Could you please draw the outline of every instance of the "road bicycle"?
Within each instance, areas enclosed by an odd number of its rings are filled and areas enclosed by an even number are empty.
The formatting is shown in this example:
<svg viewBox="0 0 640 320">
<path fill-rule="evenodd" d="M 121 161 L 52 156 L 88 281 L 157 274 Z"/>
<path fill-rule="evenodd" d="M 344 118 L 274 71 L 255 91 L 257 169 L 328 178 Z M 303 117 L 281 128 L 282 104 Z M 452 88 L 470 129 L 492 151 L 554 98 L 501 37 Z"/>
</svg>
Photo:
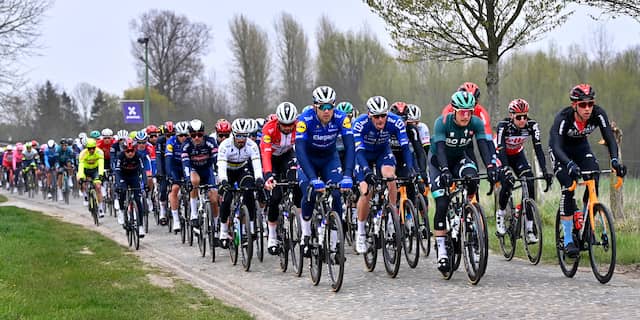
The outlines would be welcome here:
<svg viewBox="0 0 640 320">
<path fill-rule="evenodd" d="M 278 251 L 279 263 L 282 272 L 286 272 L 288 268 L 288 261 L 290 256 L 293 270 L 295 275 L 300 276 L 302 272 L 303 257 L 300 244 L 301 235 L 300 220 L 299 213 L 294 201 L 294 189 L 298 186 L 298 182 L 285 182 L 276 183 L 274 186 L 283 188 L 283 196 L 282 201 L 278 204 L 279 212 L 276 230 L 279 247 Z"/>
<path fill-rule="evenodd" d="M 124 222 L 123 227 L 125 230 L 128 241 L 129 247 L 134 246 L 136 250 L 138 250 L 140 241 L 139 226 L 139 209 L 135 200 L 135 192 L 142 188 L 134 188 L 130 186 L 127 189 L 126 196 L 127 200 L 125 204 L 126 208 L 126 213 L 124 217 Z"/>
<path fill-rule="evenodd" d="M 199 195 L 198 202 L 198 221 L 197 225 L 191 225 L 192 232 L 196 238 L 199 250 L 202 257 L 206 257 L 207 247 L 208 243 L 211 251 L 212 262 L 215 262 L 215 252 L 214 233 L 216 226 L 213 225 L 213 217 L 210 200 L 209 199 L 209 190 L 215 186 L 210 184 L 208 184 L 198 186 Z"/>
<path fill-rule="evenodd" d="M 245 271 L 249 271 L 251 266 L 253 251 L 253 235 L 250 226 L 250 214 L 247 207 L 244 202 L 243 192 L 248 191 L 254 192 L 258 189 L 254 187 L 239 187 L 236 182 L 233 187 L 225 192 L 232 192 L 231 213 L 231 220 L 229 220 L 229 249 L 231 260 L 233 265 L 237 265 L 239 250 L 240 252 L 241 262 Z M 247 176 L 242 179 L 249 179 Z M 243 184 L 241 179 L 240 185 Z"/>
</svg>

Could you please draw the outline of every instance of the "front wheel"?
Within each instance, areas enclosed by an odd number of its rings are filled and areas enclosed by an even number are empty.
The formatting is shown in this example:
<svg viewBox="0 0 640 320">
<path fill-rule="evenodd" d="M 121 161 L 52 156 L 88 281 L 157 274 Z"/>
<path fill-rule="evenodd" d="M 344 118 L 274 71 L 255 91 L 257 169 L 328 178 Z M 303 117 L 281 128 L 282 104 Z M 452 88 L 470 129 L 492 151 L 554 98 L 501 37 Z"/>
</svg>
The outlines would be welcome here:
<svg viewBox="0 0 640 320">
<path fill-rule="evenodd" d="M 327 248 L 325 258 L 331 283 L 332 290 L 337 293 L 341 288 L 343 282 L 345 257 L 344 256 L 344 237 L 342 221 L 339 216 L 335 211 L 331 211 L 329 214 L 325 237 L 325 248 Z"/>
<path fill-rule="evenodd" d="M 522 216 L 523 224 L 523 229 L 525 236 L 523 240 L 526 253 L 530 262 L 535 265 L 539 263 L 541 258 L 543 245 L 543 235 L 541 218 L 536 203 L 530 199 L 525 199 L 523 208 L 525 211 Z M 530 232 L 537 238 L 537 242 L 529 242 L 526 235 L 529 231 L 527 227 L 527 221 L 530 214 L 533 219 Z"/>
<path fill-rule="evenodd" d="M 264 233 L 263 216 L 262 209 L 257 209 L 255 222 L 254 225 L 255 230 L 254 237 L 256 242 L 256 246 L 255 251 L 259 262 L 263 262 L 264 256 Z M 259 207 L 256 203 L 256 208 L 260 208 Z"/>
<path fill-rule="evenodd" d="M 309 240 L 310 252 L 310 274 L 311 280 L 314 286 L 317 286 L 321 278 L 322 268 L 322 244 L 319 240 L 318 227 L 318 223 L 321 223 L 321 221 L 317 221 L 315 217 L 312 217 L 311 224 L 311 236 Z"/>
<path fill-rule="evenodd" d="M 294 205 L 289 208 L 289 227 L 287 231 L 289 232 L 288 239 L 289 237 L 289 246 L 288 246 L 294 273 L 297 277 L 301 276 L 303 268 L 303 258 L 301 246 L 302 237 L 301 230 L 301 217 Z"/>
<path fill-rule="evenodd" d="M 487 243 L 485 237 L 486 222 L 481 212 L 473 205 L 469 204 L 464 206 L 464 212 L 462 224 L 462 248 L 465 266 L 468 278 L 471 284 L 476 285 L 484 274 L 487 263 Z"/>
<path fill-rule="evenodd" d="M 555 230 L 556 244 L 556 250 L 560 266 L 563 273 L 567 277 L 572 277 L 576 274 L 579 263 L 580 257 L 580 253 L 576 258 L 572 258 L 568 256 L 565 252 L 564 242 L 564 238 L 568 236 L 572 238 L 572 235 L 566 235 L 564 232 L 564 228 L 561 222 L 560 213 L 558 212 L 556 216 L 556 226 Z M 576 243 L 577 239 L 574 239 L 574 243 Z"/>
<path fill-rule="evenodd" d="M 427 257 L 429 256 L 431 248 L 431 237 L 430 224 L 428 214 L 428 203 L 423 194 L 417 194 L 416 199 L 416 209 L 418 214 L 417 218 L 417 222 L 419 227 L 420 237 L 420 245 L 423 255 Z"/>
<path fill-rule="evenodd" d="M 375 270 L 377 259 L 378 251 L 378 247 L 380 243 L 380 237 L 379 233 L 374 232 L 376 228 L 375 223 L 382 223 L 373 217 L 377 214 L 373 211 L 368 214 L 365 226 L 366 234 L 366 239 L 367 251 L 363 256 L 365 264 L 367 271 L 372 272 Z"/>
<path fill-rule="evenodd" d="M 410 268 L 415 268 L 419 262 L 420 254 L 420 242 L 421 244 L 420 234 L 418 231 L 418 227 L 416 222 L 417 214 L 416 210 L 411 201 L 405 200 L 403 209 L 404 223 L 402 226 L 402 242 L 406 260 Z"/>
<path fill-rule="evenodd" d="M 247 207 L 244 205 L 240 208 L 241 212 L 240 227 L 237 229 L 240 230 L 241 261 L 245 271 L 249 271 L 250 270 L 253 253 L 253 242 L 252 233 L 250 230 L 250 220 L 249 213 Z"/>
<path fill-rule="evenodd" d="M 602 204 L 596 203 L 593 208 L 593 222 L 590 221 L 588 216 L 585 225 L 585 232 L 589 232 L 585 237 L 588 244 L 591 265 L 594 275 L 601 284 L 607 283 L 612 277 L 615 269 L 616 259 L 616 239 L 615 228 L 610 210 Z"/>
<path fill-rule="evenodd" d="M 516 225 L 516 219 L 514 214 L 515 210 L 512 198 L 509 198 L 507 206 L 503 217 L 506 231 L 505 235 L 500 235 L 496 230 L 496 235 L 499 241 L 500 248 L 503 254 L 507 261 L 512 260 L 515 254 L 516 238 L 517 228 L 521 227 Z M 497 222 L 497 215 L 496 217 L 495 217 Z"/>
<path fill-rule="evenodd" d="M 401 241 L 402 233 L 396 209 L 392 206 L 387 206 L 383 215 L 383 219 L 380 231 L 381 233 L 383 257 L 385 268 L 389 276 L 393 278 L 397 276 L 399 270 L 402 246 Z"/>
</svg>

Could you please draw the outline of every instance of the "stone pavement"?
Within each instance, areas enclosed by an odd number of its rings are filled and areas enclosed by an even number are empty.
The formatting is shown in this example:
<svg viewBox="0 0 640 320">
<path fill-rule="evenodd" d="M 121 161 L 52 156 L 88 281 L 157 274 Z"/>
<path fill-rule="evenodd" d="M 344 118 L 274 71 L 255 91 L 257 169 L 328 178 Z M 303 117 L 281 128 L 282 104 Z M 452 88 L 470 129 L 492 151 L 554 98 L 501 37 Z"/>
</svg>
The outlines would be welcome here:
<svg viewBox="0 0 640 320">
<path fill-rule="evenodd" d="M 640 281 L 635 274 L 616 274 L 608 284 L 602 285 L 595 279 L 588 264 L 588 258 L 581 261 L 582 267 L 574 278 L 565 278 L 557 265 L 543 265 L 533 266 L 522 260 L 507 262 L 499 255 L 490 255 L 486 274 L 477 286 L 469 285 L 462 265 L 450 281 L 443 280 L 436 268 L 434 256 L 422 257 L 416 269 L 410 269 L 404 260 L 397 278 L 391 279 L 386 274 L 379 255 L 378 264 L 374 272 L 365 272 L 363 258 L 348 251 L 343 287 L 339 293 L 331 292 L 325 266 L 320 284 L 312 286 L 307 266 L 299 279 L 291 271 L 281 272 L 277 258 L 266 253 L 262 264 L 254 257 L 250 272 L 244 272 L 240 264 L 232 266 L 227 250 L 217 250 L 216 262 L 212 264 L 209 256 L 202 258 L 195 243 L 193 247 L 180 243 L 179 236 L 167 232 L 167 228 L 158 226 L 151 222 L 149 234 L 141 240 L 140 250 L 135 252 L 143 261 L 168 271 L 202 289 L 210 295 L 246 310 L 260 319 L 416 319 L 435 318 L 488 319 L 508 317 L 516 319 L 573 319 L 586 315 L 607 319 L 640 319 Z M 113 217 L 105 217 L 99 227 L 94 226 L 89 214 L 79 200 L 72 200 L 71 206 L 44 200 L 8 195 L 10 201 L 6 204 L 39 211 L 99 232 L 127 247 L 125 233 Z"/>
</svg>

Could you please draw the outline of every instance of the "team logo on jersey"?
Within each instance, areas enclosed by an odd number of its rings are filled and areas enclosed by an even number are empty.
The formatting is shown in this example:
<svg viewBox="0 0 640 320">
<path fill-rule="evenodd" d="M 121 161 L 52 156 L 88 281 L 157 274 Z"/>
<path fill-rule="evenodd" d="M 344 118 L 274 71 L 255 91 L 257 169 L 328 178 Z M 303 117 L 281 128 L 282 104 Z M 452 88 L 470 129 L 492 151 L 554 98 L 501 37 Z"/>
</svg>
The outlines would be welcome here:
<svg viewBox="0 0 640 320">
<path fill-rule="evenodd" d="M 270 135 L 265 135 L 264 137 L 263 135 L 262 141 L 265 143 L 271 143 L 271 139 Z"/>
<path fill-rule="evenodd" d="M 343 121 L 343 127 L 347 129 L 351 129 L 351 122 L 349 117 L 345 117 Z"/>
<path fill-rule="evenodd" d="M 297 123 L 296 130 L 298 133 L 302 133 L 306 132 L 307 127 L 305 122 L 301 121 L 300 121 Z"/>
<path fill-rule="evenodd" d="M 173 152 L 173 145 L 169 144 L 167 146 L 166 145 L 167 151 L 172 152 Z"/>
</svg>

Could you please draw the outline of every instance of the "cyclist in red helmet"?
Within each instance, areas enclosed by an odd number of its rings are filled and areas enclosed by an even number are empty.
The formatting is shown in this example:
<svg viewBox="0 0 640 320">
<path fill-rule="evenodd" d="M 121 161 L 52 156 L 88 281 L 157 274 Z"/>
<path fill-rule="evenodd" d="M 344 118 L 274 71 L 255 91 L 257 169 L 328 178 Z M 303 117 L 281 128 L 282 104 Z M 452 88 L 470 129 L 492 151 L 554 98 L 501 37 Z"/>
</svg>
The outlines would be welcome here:
<svg viewBox="0 0 640 320">
<path fill-rule="evenodd" d="M 216 124 L 215 129 L 215 133 L 216 133 L 215 137 L 217 141 L 218 145 L 223 141 L 230 136 L 231 132 L 231 124 L 228 120 L 224 119 L 219 119 Z"/>
</svg>

